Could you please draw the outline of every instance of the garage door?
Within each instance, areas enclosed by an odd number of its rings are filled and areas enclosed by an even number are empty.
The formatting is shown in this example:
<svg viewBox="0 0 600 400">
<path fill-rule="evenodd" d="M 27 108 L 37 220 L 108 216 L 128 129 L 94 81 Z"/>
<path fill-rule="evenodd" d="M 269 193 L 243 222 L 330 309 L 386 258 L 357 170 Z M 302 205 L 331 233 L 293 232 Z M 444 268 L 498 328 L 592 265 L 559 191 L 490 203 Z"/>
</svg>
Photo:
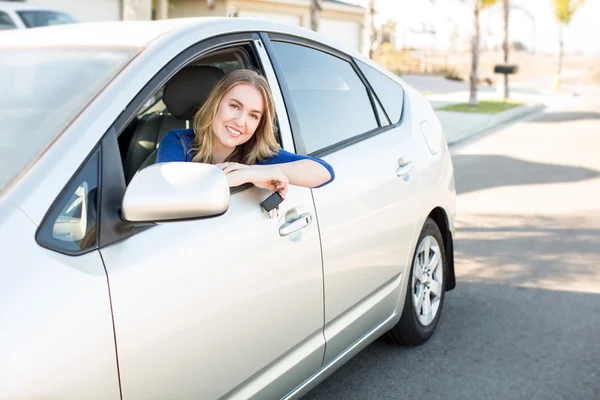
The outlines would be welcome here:
<svg viewBox="0 0 600 400">
<path fill-rule="evenodd" d="M 82 6 L 82 0 L 29 0 L 28 4 L 64 11 L 72 15 L 79 20 L 83 22 L 112 21 L 116 21 L 120 20 L 120 11 L 119 0 L 85 0 L 85 5 Z"/>
<path fill-rule="evenodd" d="M 344 21 L 325 19 L 321 19 L 319 28 L 319 32 L 330 39 L 338 42 L 354 50 L 360 50 L 360 44 L 361 28 L 359 22 Z"/>
<path fill-rule="evenodd" d="M 282 14 L 268 13 L 257 12 L 247 11 L 240 11 L 239 17 L 248 18 L 257 18 L 269 20 L 287 24 L 296 26 L 300 25 L 300 16 Z"/>
</svg>

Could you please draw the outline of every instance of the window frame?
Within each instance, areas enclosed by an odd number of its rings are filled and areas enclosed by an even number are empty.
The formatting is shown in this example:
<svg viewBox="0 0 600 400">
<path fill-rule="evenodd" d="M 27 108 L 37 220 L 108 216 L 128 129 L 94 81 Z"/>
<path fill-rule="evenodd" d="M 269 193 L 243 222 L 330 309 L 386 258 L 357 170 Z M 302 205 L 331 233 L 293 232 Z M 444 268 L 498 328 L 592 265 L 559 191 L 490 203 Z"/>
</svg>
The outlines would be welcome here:
<svg viewBox="0 0 600 400">
<path fill-rule="evenodd" d="M 376 72 L 380 74 L 391 81 L 391 83 L 398 85 L 400 87 L 402 94 L 402 102 L 400 110 L 400 115 L 399 120 L 395 123 L 393 123 L 387 110 L 383 103 L 379 98 L 375 89 L 371 86 L 374 94 L 377 98 L 382 110 L 385 114 L 389 122 L 394 125 L 399 125 L 403 118 L 404 114 L 405 89 L 398 83 L 394 81 L 381 72 L 366 63 L 356 59 L 356 64 L 363 74 L 368 82 L 367 75 L 363 71 L 359 63 L 362 63 L 365 67 L 373 69 Z"/>
<path fill-rule="evenodd" d="M 230 47 L 248 45 L 254 50 L 249 56 L 251 63 L 261 69 L 263 68 L 259 55 L 255 48 L 254 40 L 260 39 L 258 32 L 249 31 L 237 33 L 227 34 L 205 39 L 189 47 L 181 52 L 164 65 L 132 99 L 122 113 L 118 116 L 102 139 L 102 155 L 103 165 L 101 178 L 103 186 L 100 196 L 100 212 L 98 249 L 100 249 L 127 238 L 158 224 L 155 223 L 131 223 L 123 220 L 120 213 L 121 203 L 126 190 L 125 176 L 118 141 L 118 136 L 138 114 L 141 109 L 153 95 L 159 89 L 181 69 L 208 53 Z M 250 186 L 242 185 L 231 193 L 242 190 Z M 213 218 L 218 216 L 207 217 Z"/>
<path fill-rule="evenodd" d="M 387 131 L 396 127 L 402 123 L 403 117 L 395 124 L 384 125 L 377 110 L 376 101 L 389 122 L 389 117 L 373 89 L 357 64 L 354 58 L 338 50 L 321 43 L 307 39 L 287 34 L 268 32 L 262 32 L 261 38 L 273 66 L 284 100 L 297 153 L 317 157 L 322 157 Z M 307 154 L 300 126 L 298 114 L 295 108 L 285 74 L 271 42 L 281 42 L 293 44 L 319 51 L 348 62 L 364 85 L 371 105 L 371 109 L 379 126 L 367 132 L 361 133 L 313 152 Z"/>
</svg>

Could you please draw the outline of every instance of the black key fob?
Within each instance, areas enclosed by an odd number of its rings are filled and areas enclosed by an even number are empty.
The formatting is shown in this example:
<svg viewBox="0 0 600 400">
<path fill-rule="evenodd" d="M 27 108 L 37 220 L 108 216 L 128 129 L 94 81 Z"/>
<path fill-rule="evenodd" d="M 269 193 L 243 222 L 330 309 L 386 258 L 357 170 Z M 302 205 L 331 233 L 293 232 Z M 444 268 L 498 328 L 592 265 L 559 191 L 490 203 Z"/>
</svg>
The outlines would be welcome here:
<svg viewBox="0 0 600 400">
<path fill-rule="evenodd" d="M 262 202 L 260 204 L 264 210 L 268 213 L 277 207 L 278 207 L 281 202 L 283 202 L 283 198 L 281 196 L 278 192 L 274 192 Z"/>
</svg>

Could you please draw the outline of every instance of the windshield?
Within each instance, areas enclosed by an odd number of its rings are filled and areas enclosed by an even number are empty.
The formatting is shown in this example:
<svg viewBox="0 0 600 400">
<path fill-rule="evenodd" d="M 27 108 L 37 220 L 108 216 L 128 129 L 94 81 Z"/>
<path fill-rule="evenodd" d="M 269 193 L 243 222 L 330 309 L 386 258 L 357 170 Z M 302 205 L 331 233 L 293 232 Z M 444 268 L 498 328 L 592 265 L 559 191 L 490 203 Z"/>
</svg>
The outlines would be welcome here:
<svg viewBox="0 0 600 400">
<path fill-rule="evenodd" d="M 26 27 L 30 28 L 73 23 L 77 22 L 74 18 L 67 14 L 61 12 L 36 10 L 30 10 L 26 11 L 17 11 L 17 13 L 22 20 Z"/>
<path fill-rule="evenodd" d="M 0 47 L 0 192 L 28 166 L 55 139 L 134 55 L 136 49 L 87 49 L 83 48 L 71 49 L 4 49 Z"/>
</svg>

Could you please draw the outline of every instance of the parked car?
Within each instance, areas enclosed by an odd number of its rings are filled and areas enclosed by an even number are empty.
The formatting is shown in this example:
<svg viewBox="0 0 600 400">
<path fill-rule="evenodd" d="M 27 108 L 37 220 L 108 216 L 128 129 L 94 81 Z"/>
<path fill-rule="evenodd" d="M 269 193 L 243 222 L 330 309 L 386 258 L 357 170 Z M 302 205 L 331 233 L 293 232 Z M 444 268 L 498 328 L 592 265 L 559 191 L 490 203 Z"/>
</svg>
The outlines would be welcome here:
<svg viewBox="0 0 600 400">
<path fill-rule="evenodd" d="M 442 129 L 429 102 L 415 89 L 359 53 L 339 47 L 309 30 L 253 19 L 224 18 L 63 25 L 40 30 L 6 32 L 0 44 L 0 218 L 0 398 L 255 399 L 299 398 L 380 335 L 397 344 L 419 345 L 432 335 L 440 318 L 445 292 L 455 287 L 453 247 L 455 200 L 453 167 Z M 215 83 L 215 68 L 222 74 L 241 68 L 255 68 L 267 77 L 273 92 L 280 143 L 287 151 L 321 157 L 335 168 L 336 180 L 317 190 L 291 186 L 276 218 L 271 218 L 258 204 L 271 193 L 249 184 L 230 191 L 223 173 L 217 166 L 193 163 L 153 163 L 158 144 L 169 129 L 185 127 Z"/>
<path fill-rule="evenodd" d="M 5 30 L 31 28 L 41 27 L 54 25 L 69 24 L 79 22 L 74 17 L 66 12 L 19 2 L 0 1 L 0 31 Z"/>
</svg>

